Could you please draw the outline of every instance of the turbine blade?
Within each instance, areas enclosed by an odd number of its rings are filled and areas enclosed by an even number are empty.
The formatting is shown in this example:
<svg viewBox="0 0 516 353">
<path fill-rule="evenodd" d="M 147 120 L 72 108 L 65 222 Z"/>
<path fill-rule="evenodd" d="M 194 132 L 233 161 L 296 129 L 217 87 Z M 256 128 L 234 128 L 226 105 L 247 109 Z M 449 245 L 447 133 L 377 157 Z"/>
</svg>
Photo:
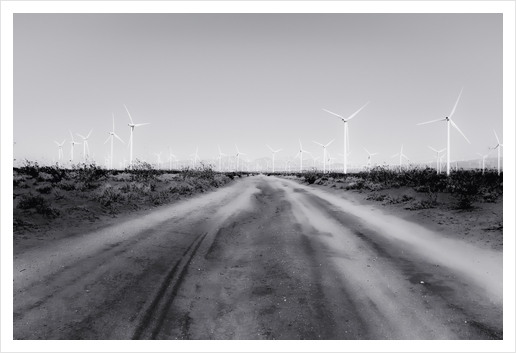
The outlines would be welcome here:
<svg viewBox="0 0 516 353">
<path fill-rule="evenodd" d="M 115 124 L 114 117 L 114 113 L 112 113 L 113 121 L 113 133 L 115 130 Z"/>
<path fill-rule="evenodd" d="M 346 119 L 339 115 L 330 111 L 326 110 L 327 109 L 322 109 L 322 110 L 327 112 L 335 116 L 336 116 L 345 121 Z"/>
<path fill-rule="evenodd" d="M 429 148 L 438 153 L 440 152 L 435 149 L 429 146 L 428 145 Z"/>
<path fill-rule="evenodd" d="M 391 158 L 395 157 L 399 155 L 399 153 L 396 154 L 392 156 L 391 157 Z"/>
<path fill-rule="evenodd" d="M 54 141 L 59 147 L 59 143 L 58 142 L 54 140 Z"/>
<path fill-rule="evenodd" d="M 130 114 L 126 106 L 124 104 L 124 107 L 126 110 L 129 116 L 131 123 L 131 124 L 135 124 L 134 123 Z"/>
<path fill-rule="evenodd" d="M 498 144 L 500 144 L 499 139 L 497 135 L 495 130 L 493 129 L 496 139 Z"/>
<path fill-rule="evenodd" d="M 71 131 L 72 130 L 69 130 L 71 135 L 71 139 L 73 143 L 73 135 Z M 495 134 L 496 134 L 496 133 L 495 132 Z"/>
<path fill-rule="evenodd" d="M 371 156 L 379 154 L 377 153 L 372 153 Z"/>
<path fill-rule="evenodd" d="M 93 130 L 93 128 L 87 136 L 86 139 L 89 138 L 89 137 L 91 134 Z"/>
<path fill-rule="evenodd" d="M 330 145 L 334 140 L 333 138 L 327 145 L 326 143 L 326 147 Z"/>
<path fill-rule="evenodd" d="M 325 146 L 315 141 L 312 141 L 315 143 L 323 147 Z"/>
<path fill-rule="evenodd" d="M 365 148 L 364 148 L 369 155 L 371 155 L 371 153 Z"/>
<path fill-rule="evenodd" d="M 134 124 L 135 127 L 139 126 L 148 125 L 151 123 L 141 123 L 139 124 Z"/>
<path fill-rule="evenodd" d="M 464 88 L 462 88 L 460 93 L 454 106 L 452 111 L 448 117 L 451 118 L 455 111 L 459 100 L 461 96 L 463 89 Z"/>
<path fill-rule="evenodd" d="M 270 146 L 266 145 L 270 150 L 274 153 L 274 151 Z"/>
<path fill-rule="evenodd" d="M 77 133 L 76 132 L 77 135 L 84 139 L 85 139 L 85 137 Z"/>
<path fill-rule="evenodd" d="M 123 144 L 124 142 L 118 135 L 114 134 L 115 137 L 119 139 Z"/>
<path fill-rule="evenodd" d="M 451 123 L 454 128 L 458 130 L 456 131 L 459 131 L 461 134 L 468 142 L 468 143 L 472 144 L 471 143 L 467 138 L 458 127 L 451 119 L 450 121 Z"/>
<path fill-rule="evenodd" d="M 440 121 L 444 121 L 447 119 L 445 118 L 441 119 L 438 119 L 434 120 L 421 123 L 415 125 L 418 125 L 416 126 L 427 124 L 436 122 Z"/>
<path fill-rule="evenodd" d="M 112 138 L 111 134 L 106 141 L 105 140 L 104 144 L 108 142 L 110 138 Z"/>
<path fill-rule="evenodd" d="M 359 112 L 366 106 L 370 103 L 368 102 L 358 110 L 347 119 L 348 121 L 350 120 Z"/>
</svg>

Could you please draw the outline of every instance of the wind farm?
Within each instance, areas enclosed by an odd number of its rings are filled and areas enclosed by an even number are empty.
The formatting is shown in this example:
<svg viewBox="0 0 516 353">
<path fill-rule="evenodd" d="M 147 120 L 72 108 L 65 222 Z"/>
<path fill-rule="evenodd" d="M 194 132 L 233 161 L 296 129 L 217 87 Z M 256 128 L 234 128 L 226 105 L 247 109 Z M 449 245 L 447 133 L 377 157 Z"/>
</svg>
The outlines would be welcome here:
<svg viewBox="0 0 516 353">
<path fill-rule="evenodd" d="M 459 342 L 461 350 L 474 350 L 481 341 L 505 344 L 509 330 L 503 298 L 511 297 L 503 263 L 515 258 L 506 252 L 513 239 L 504 236 L 504 176 L 511 181 L 513 142 L 505 106 L 503 24 L 500 13 L 441 12 L 423 13 L 314 12 L 302 13 L 214 13 L 176 12 L 124 13 L 116 3 L 117 13 L 21 13 L 14 16 L 14 115 L 8 143 L 13 182 L 12 277 L 12 341 L 33 340 L 39 342 L 82 340 L 122 342 L 140 340 L 178 343 L 209 341 L 212 350 L 229 341 L 263 341 L 286 341 L 303 351 L 316 339 L 322 350 L 336 340 L 364 342 L 363 350 L 373 350 L 367 344 L 382 340 L 382 349 L 397 350 L 393 342 L 406 341 L 410 350 L 418 350 L 421 340 L 440 343 Z"/>
</svg>

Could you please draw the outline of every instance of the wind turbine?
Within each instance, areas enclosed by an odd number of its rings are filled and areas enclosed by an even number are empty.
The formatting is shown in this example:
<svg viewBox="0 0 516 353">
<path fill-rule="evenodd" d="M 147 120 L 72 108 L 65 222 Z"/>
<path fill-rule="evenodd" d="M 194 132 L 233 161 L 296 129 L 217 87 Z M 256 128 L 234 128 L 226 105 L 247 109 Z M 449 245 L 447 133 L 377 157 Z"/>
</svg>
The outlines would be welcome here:
<svg viewBox="0 0 516 353">
<path fill-rule="evenodd" d="M 470 144 L 470 142 L 467 138 L 458 127 L 451 119 L 451 118 L 455 111 L 463 90 L 463 88 L 462 88 L 455 104 L 449 116 L 448 116 L 443 119 L 438 119 L 422 123 L 417 124 L 417 125 L 421 125 L 440 121 L 446 121 L 447 123 L 447 176 L 451 175 L 450 174 L 450 125 L 452 125 Z"/>
<path fill-rule="evenodd" d="M 158 158 L 157 162 L 158 168 L 159 169 L 161 169 L 162 166 L 161 155 L 163 151 L 162 151 L 158 154 L 159 153 L 154 153 Z"/>
<path fill-rule="evenodd" d="M 58 146 L 58 165 L 60 160 L 63 155 L 63 153 L 62 148 L 65 141 L 65 140 L 60 144 L 56 141 L 54 139 L 54 141 Z"/>
<path fill-rule="evenodd" d="M 325 173 L 326 157 L 326 149 L 334 140 L 334 139 L 325 145 L 322 144 L 315 141 L 312 141 L 315 143 L 323 147 L 323 173 Z M 347 156 L 346 155 L 345 160 L 347 160 Z"/>
<path fill-rule="evenodd" d="M 130 147 L 130 161 L 129 159 L 131 169 L 132 169 L 133 163 L 133 132 L 135 127 L 151 124 L 149 123 L 142 123 L 136 124 L 134 123 L 130 114 L 126 106 L 124 104 L 124 107 L 126 110 L 129 116 L 131 123 L 127 123 L 130 128 L 130 139 L 128 147 Z"/>
<path fill-rule="evenodd" d="M 486 155 L 483 155 L 479 153 L 476 153 L 482 157 L 482 174 L 484 174 L 485 164 L 485 159 L 490 155 L 491 151 Z"/>
<path fill-rule="evenodd" d="M 341 119 L 341 120 L 344 124 L 344 165 L 343 170 L 345 175 L 347 172 L 347 149 L 349 149 L 349 133 L 347 123 L 350 120 L 359 112 L 366 106 L 370 103 L 368 102 L 348 118 L 345 118 L 337 114 L 332 112 L 325 109 L 322 109 L 325 111 Z"/>
<path fill-rule="evenodd" d="M 294 159 L 297 158 L 298 154 L 300 157 L 300 172 L 302 172 L 302 166 L 303 156 L 303 152 L 306 153 L 311 154 L 310 152 L 303 150 L 302 145 L 300 139 L 298 139 L 299 141 L 300 146 L 300 150 L 296 156 L 295 155 Z"/>
<path fill-rule="evenodd" d="M 391 156 L 391 158 L 393 158 L 399 155 L 400 169 L 400 173 L 402 169 L 402 157 L 405 157 L 409 162 L 409 158 L 403 154 L 403 143 L 401 147 L 400 153 L 394 154 L 396 155 Z"/>
<path fill-rule="evenodd" d="M 77 135 L 81 137 L 83 140 L 83 160 L 85 163 L 86 159 L 86 149 L 88 152 L 88 158 L 90 153 L 89 148 L 89 146 L 87 140 L 91 134 L 93 130 L 94 129 L 92 129 L 89 134 L 85 137 L 77 133 Z"/>
<path fill-rule="evenodd" d="M 193 167 L 195 167 L 197 159 L 201 159 L 200 158 L 198 155 L 198 146 L 196 149 L 196 152 L 190 155 L 191 156 L 193 157 Z"/>
<path fill-rule="evenodd" d="M 221 152 L 220 146 L 218 146 L 219 153 L 218 157 L 219 161 L 219 172 L 222 172 L 221 166 L 221 162 L 222 156 L 227 156 L 227 155 Z"/>
<path fill-rule="evenodd" d="M 239 171 L 239 156 L 242 155 L 247 155 L 244 153 L 240 152 L 236 144 L 235 143 L 236 150 L 237 148 L 236 161 L 236 171 Z"/>
<path fill-rule="evenodd" d="M 372 160 L 372 156 L 377 154 L 379 153 L 371 153 L 366 149 L 364 148 L 368 155 L 368 167 L 370 170 Z"/>
<path fill-rule="evenodd" d="M 111 138 L 111 145 L 110 164 L 110 169 L 113 169 L 113 137 L 115 137 L 119 139 L 122 143 L 124 143 L 122 139 L 114 132 L 115 131 L 115 127 L 114 114 L 113 115 L 113 131 L 108 134 L 110 135 L 108 138 L 105 142 L 104 144 L 108 142 Z"/>
<path fill-rule="evenodd" d="M 493 129 L 497 142 L 497 145 L 492 149 L 498 149 L 498 168 L 498 175 L 500 175 L 500 148 L 503 147 L 503 144 L 501 144 L 495 130 Z"/>
<path fill-rule="evenodd" d="M 272 152 L 273 156 L 272 161 L 272 171 L 274 174 L 275 170 L 275 153 L 276 153 L 282 150 L 283 149 L 273 150 L 270 146 L 266 145 Z"/>
<path fill-rule="evenodd" d="M 440 164 L 439 162 L 441 157 L 438 155 L 442 152 L 446 150 L 446 148 L 439 150 L 439 151 L 429 146 L 428 147 L 437 153 L 437 162 L 436 164 L 437 174 L 440 174 L 441 172 Z"/>
<path fill-rule="evenodd" d="M 73 161 L 74 156 L 73 158 L 74 145 L 77 144 L 81 144 L 79 143 L 75 141 L 74 141 L 72 132 L 71 131 L 70 129 L 71 139 L 71 159 L 72 163 Z"/>
<path fill-rule="evenodd" d="M 173 169 L 172 168 L 172 158 L 173 156 L 175 161 L 177 158 L 173 153 L 172 155 L 172 150 L 170 146 L 169 147 L 169 170 Z"/>
</svg>

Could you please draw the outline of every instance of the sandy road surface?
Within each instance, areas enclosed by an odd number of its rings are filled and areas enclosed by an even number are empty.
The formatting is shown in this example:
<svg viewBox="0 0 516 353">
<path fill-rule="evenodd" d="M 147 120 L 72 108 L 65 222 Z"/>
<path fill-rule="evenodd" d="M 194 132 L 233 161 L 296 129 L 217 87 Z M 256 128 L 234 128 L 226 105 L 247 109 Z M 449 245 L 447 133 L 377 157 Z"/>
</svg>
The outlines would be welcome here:
<svg viewBox="0 0 516 353">
<path fill-rule="evenodd" d="M 330 193 L 287 180 L 262 176 L 245 178 L 228 187 L 162 208 L 137 219 L 125 221 L 92 233 L 62 240 L 17 254 L 14 259 L 14 339 L 499 339 L 503 338 L 502 317 L 502 255 L 441 237 L 415 224 L 385 215 L 381 211 L 347 201 Z"/>
</svg>

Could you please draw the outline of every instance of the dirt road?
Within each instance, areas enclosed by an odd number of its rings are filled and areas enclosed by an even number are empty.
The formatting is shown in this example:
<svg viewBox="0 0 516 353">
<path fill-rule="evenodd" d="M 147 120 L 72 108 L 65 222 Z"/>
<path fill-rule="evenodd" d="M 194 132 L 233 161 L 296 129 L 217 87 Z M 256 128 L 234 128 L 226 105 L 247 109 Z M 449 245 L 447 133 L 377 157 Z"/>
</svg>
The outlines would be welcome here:
<svg viewBox="0 0 516 353">
<path fill-rule="evenodd" d="M 203 194 L 90 233 L 63 239 L 39 248 L 27 250 L 14 256 L 14 339 L 502 339 L 502 254 L 441 237 L 418 225 L 383 214 L 380 210 L 351 202 L 327 192 L 288 180 L 255 175 L 208 194 Z"/>
</svg>

